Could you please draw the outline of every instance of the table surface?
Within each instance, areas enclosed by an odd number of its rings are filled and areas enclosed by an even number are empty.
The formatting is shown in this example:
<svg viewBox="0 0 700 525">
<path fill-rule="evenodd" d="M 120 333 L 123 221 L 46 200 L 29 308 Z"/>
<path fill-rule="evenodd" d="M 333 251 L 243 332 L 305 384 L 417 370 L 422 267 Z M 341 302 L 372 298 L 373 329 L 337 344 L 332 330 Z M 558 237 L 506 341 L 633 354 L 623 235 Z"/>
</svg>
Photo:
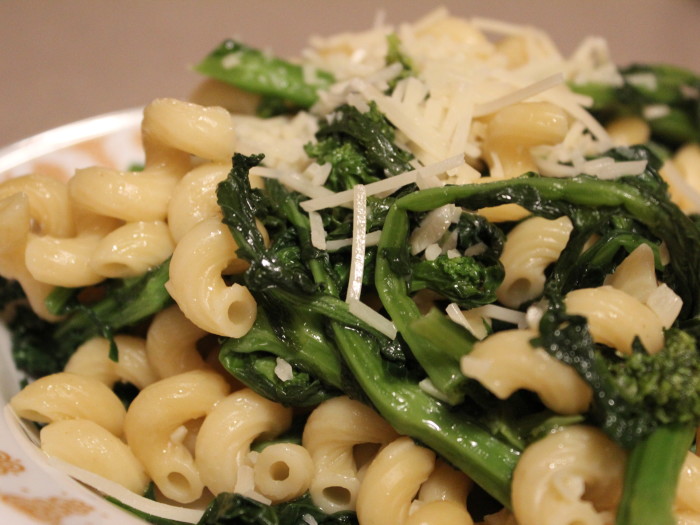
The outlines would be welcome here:
<svg viewBox="0 0 700 525">
<path fill-rule="evenodd" d="M 144 105 L 157 96 L 187 97 L 201 79 L 189 68 L 224 38 L 234 36 L 256 47 L 267 48 L 280 55 L 292 57 L 302 49 L 311 34 L 326 35 L 336 32 L 359 30 L 370 27 L 380 12 L 389 23 L 415 20 L 441 4 L 459 16 L 482 16 L 545 28 L 565 54 L 571 53 L 585 36 L 593 34 L 606 37 L 616 63 L 665 61 L 700 71 L 700 0 L 481 0 L 447 0 L 440 2 L 409 0 L 370 1 L 302 0 L 59 0 L 1 0 L 0 5 L 0 147 L 55 126 L 102 113 Z"/>
</svg>

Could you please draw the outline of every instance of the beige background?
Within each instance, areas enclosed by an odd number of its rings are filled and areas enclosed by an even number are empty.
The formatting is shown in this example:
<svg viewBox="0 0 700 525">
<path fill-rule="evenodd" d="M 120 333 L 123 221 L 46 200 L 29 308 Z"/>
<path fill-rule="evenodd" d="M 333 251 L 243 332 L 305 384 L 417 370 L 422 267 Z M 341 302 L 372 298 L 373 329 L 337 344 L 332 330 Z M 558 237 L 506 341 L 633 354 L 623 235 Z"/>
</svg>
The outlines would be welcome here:
<svg viewBox="0 0 700 525">
<path fill-rule="evenodd" d="M 273 0 L 0 0 L 0 147 L 43 130 L 92 115 L 145 104 L 157 96 L 186 97 L 200 79 L 187 68 L 227 36 L 237 36 L 253 46 L 266 47 L 283 56 L 294 56 L 306 42 L 309 34 L 327 34 L 343 30 L 359 30 L 370 26 L 380 8 L 391 23 L 415 19 L 439 5 L 446 5 L 455 15 L 496 17 L 508 21 L 536 25 L 547 30 L 566 54 L 586 35 L 595 34 L 607 37 L 617 63 L 665 61 L 680 64 L 700 72 L 700 0 L 448 0 L 442 1 L 394 0 L 384 2 L 320 0 L 293 1 Z"/>
</svg>

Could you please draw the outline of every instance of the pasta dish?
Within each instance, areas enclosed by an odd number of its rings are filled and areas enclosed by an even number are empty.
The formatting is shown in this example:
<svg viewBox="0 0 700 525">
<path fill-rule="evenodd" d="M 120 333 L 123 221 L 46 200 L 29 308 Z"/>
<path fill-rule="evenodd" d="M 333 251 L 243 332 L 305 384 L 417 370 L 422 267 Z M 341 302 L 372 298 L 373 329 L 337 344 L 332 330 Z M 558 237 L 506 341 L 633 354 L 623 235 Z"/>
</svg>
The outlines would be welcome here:
<svg viewBox="0 0 700 525">
<path fill-rule="evenodd" d="M 603 38 L 588 38 L 567 58 L 541 30 L 488 19 L 460 19 L 439 8 L 418 21 L 392 26 L 380 20 L 367 31 L 312 38 L 298 59 L 284 59 L 227 39 L 194 68 L 205 78 L 189 100 L 156 98 L 142 111 L 143 166 L 79 168 L 66 182 L 40 172 L 0 180 L 0 306 L 12 335 L 13 359 L 29 380 L 6 407 L 5 417 L 30 428 L 29 435 L 53 462 L 115 503 L 153 523 L 435 525 L 659 525 L 700 523 L 700 462 L 694 443 L 700 415 L 700 220 L 700 76 L 670 65 L 616 65 Z"/>
</svg>

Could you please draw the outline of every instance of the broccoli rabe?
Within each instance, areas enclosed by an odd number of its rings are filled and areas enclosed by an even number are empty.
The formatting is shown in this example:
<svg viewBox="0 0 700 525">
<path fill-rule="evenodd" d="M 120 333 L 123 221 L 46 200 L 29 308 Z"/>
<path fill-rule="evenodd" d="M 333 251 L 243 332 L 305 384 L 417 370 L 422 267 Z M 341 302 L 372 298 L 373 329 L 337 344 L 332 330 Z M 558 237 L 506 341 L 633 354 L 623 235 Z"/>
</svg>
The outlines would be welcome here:
<svg viewBox="0 0 700 525">
<path fill-rule="evenodd" d="M 452 257 L 441 255 L 432 260 L 420 260 L 411 266 L 410 292 L 415 292 L 426 288 L 434 291 L 465 309 L 494 302 L 496 298 L 495 291 L 503 279 L 504 273 L 502 265 L 496 262 L 489 266 L 484 266 L 471 257 L 466 256 Z"/>
<path fill-rule="evenodd" d="M 332 168 L 325 186 L 335 191 L 339 191 L 352 188 L 356 184 L 365 184 L 412 169 L 409 163 L 413 155 L 394 144 L 394 129 L 375 105 L 371 102 L 369 111 L 361 112 L 354 106 L 342 105 L 333 112 L 330 118 L 321 121 L 316 136 L 317 142 L 305 145 L 305 149 L 310 158 L 315 159 L 319 164 L 330 163 Z"/>
<path fill-rule="evenodd" d="M 314 70 L 311 74 L 300 66 L 250 47 L 228 38 L 195 66 L 196 70 L 205 75 L 235 86 L 246 91 L 263 95 L 264 116 L 268 116 L 272 107 L 272 113 L 311 107 L 318 98 L 318 91 L 334 83 L 334 76 L 326 71 Z M 313 78 L 308 78 L 312 74 Z"/>
<path fill-rule="evenodd" d="M 604 123 L 618 117 L 632 115 L 644 119 L 649 124 L 653 140 L 675 147 L 681 144 L 700 140 L 700 77 L 691 71 L 676 66 L 635 64 L 619 70 L 622 80 L 621 85 L 600 84 L 594 83 L 570 85 L 573 90 L 591 97 L 593 101 L 593 114 Z"/>
<path fill-rule="evenodd" d="M 19 304 L 8 324 L 12 334 L 12 351 L 17 366 L 32 376 L 37 377 L 61 371 L 69 358 L 80 344 L 95 336 L 105 337 L 111 341 L 110 358 L 117 360 L 117 348 L 112 339 L 118 330 L 133 327 L 170 304 L 171 299 L 164 286 L 168 279 L 169 260 L 139 277 L 109 280 L 100 286 L 81 288 L 56 288 L 47 299 L 47 307 L 51 313 L 64 317 L 58 322 L 52 323 L 41 319 L 28 307 Z"/>
</svg>

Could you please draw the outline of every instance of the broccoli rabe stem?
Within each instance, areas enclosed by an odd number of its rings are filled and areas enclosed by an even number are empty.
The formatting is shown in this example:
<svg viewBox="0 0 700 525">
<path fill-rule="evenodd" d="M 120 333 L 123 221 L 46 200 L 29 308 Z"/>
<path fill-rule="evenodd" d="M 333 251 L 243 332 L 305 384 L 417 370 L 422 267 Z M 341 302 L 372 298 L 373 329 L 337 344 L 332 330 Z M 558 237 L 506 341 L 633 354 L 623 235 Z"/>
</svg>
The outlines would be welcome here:
<svg viewBox="0 0 700 525">
<path fill-rule="evenodd" d="M 380 355 L 379 343 L 372 337 L 334 322 L 332 326 L 337 345 L 348 367 L 367 397 L 375 408 L 399 433 L 413 437 L 432 449 L 457 468 L 468 474 L 471 479 L 502 504 L 510 508 L 510 488 L 513 471 L 519 457 L 519 452 L 497 439 L 486 429 L 471 419 L 470 415 L 453 409 L 448 405 L 425 393 L 417 384 L 406 378 L 395 376 L 387 371 Z"/>
<path fill-rule="evenodd" d="M 314 71 L 312 80 L 301 66 L 270 55 L 230 39 L 223 42 L 199 63 L 194 67 L 198 72 L 250 92 L 290 102 L 302 108 L 307 108 L 314 104 L 318 97 L 318 90 L 329 86 L 334 80 L 333 74 L 323 71 Z"/>
<path fill-rule="evenodd" d="M 680 471 L 694 436 L 694 427 L 685 425 L 661 426 L 633 448 L 627 461 L 622 497 L 617 512 L 616 525 L 676 525 L 676 520 L 672 511 L 677 489 Z"/>
<path fill-rule="evenodd" d="M 408 213 L 392 205 L 386 218 L 379 246 L 375 270 L 375 285 L 382 303 L 400 333 L 436 388 L 440 391 L 451 404 L 456 404 L 462 400 L 464 395 L 464 383 L 468 380 L 460 370 L 459 359 L 436 343 L 434 339 L 427 338 L 413 328 L 412 323 L 422 317 L 418 307 L 408 293 L 408 288 L 404 278 L 392 271 L 390 262 L 387 257 L 389 253 L 404 249 L 409 232 Z M 474 339 L 463 333 L 458 349 L 462 356 L 470 351 Z"/>
<path fill-rule="evenodd" d="M 669 251 L 671 272 L 666 283 L 683 298 L 682 318 L 694 317 L 700 308 L 700 275 L 696 270 L 696 263 L 700 262 L 700 229 L 676 206 L 671 203 L 661 184 L 643 190 L 641 184 L 635 185 L 620 181 L 609 181 L 583 176 L 566 179 L 542 177 L 531 174 L 512 179 L 482 184 L 436 187 L 408 194 L 397 201 L 397 206 L 410 211 L 428 211 L 450 203 L 469 209 L 473 209 L 510 203 L 516 203 L 539 215 L 552 219 L 565 215 L 573 216 L 572 208 L 589 208 L 603 215 L 607 211 L 627 214 L 647 227 L 652 234 L 664 241 Z"/>
</svg>

